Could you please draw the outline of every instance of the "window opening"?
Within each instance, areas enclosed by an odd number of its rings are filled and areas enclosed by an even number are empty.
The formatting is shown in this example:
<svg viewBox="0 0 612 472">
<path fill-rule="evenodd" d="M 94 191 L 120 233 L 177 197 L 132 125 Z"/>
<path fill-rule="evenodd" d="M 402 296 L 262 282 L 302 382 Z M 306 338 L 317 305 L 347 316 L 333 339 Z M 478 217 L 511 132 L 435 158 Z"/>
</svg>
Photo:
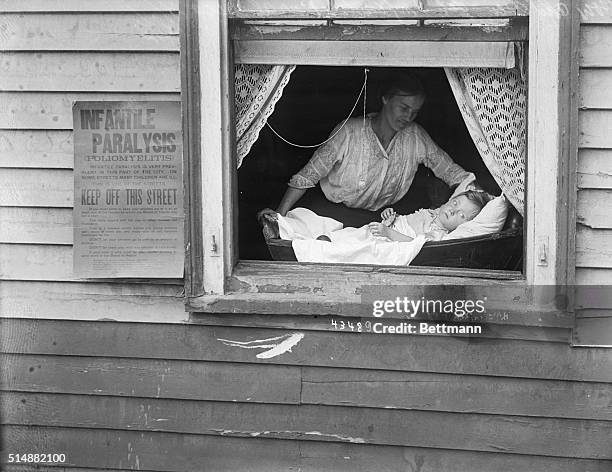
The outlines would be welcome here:
<svg viewBox="0 0 612 472">
<path fill-rule="evenodd" d="M 365 105 L 365 110 L 355 106 L 355 97 L 363 87 L 363 67 L 298 66 L 285 86 L 284 92 L 269 120 L 271 124 L 282 136 L 295 143 L 315 143 L 325 141 L 333 129 L 346 118 L 346 110 L 354 107 L 353 117 L 360 117 L 364 113 L 379 112 L 381 104 L 378 89 L 382 79 L 398 68 L 370 68 Z M 280 140 L 265 126 L 238 171 L 239 209 L 239 259 L 271 260 L 270 254 L 255 215 L 258 210 L 267 207 L 276 208 L 287 187 L 288 180 L 308 162 L 314 150 L 293 147 Z M 498 195 L 502 192 L 483 162 L 467 129 L 443 69 L 439 68 L 414 68 L 409 70 L 418 76 L 424 85 L 427 98 L 415 121 L 422 126 L 436 143 L 451 156 L 454 161 L 466 170 L 475 174 L 479 184 L 489 193 Z M 407 195 L 418 207 L 427 208 L 438 206 L 447 200 L 451 192 L 450 188 L 421 165 Z M 514 248 L 519 254 L 513 260 L 512 270 L 521 270 L 522 240 L 519 236 Z"/>
</svg>

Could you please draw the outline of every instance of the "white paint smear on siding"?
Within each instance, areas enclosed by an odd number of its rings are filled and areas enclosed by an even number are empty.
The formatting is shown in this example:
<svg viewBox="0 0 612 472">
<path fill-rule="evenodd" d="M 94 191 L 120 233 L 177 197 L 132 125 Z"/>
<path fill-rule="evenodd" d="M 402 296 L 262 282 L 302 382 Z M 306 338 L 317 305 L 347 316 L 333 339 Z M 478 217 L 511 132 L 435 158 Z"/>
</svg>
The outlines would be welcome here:
<svg viewBox="0 0 612 472">
<path fill-rule="evenodd" d="M 275 357 L 288 351 L 291 352 L 291 349 L 300 342 L 304 335 L 303 333 L 292 333 L 276 337 L 258 340 L 248 341 L 235 341 L 217 338 L 219 341 L 228 346 L 244 348 L 245 349 L 267 349 L 267 350 L 256 355 L 257 358 L 262 359 L 267 359 Z"/>
</svg>

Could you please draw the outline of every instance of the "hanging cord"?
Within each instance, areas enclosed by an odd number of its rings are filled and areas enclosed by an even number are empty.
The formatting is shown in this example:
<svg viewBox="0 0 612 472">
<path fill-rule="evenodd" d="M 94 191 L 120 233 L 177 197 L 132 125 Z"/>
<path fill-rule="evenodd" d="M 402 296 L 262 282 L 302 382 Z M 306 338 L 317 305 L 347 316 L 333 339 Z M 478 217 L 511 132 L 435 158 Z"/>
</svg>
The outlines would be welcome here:
<svg viewBox="0 0 612 472">
<path fill-rule="evenodd" d="M 364 81 L 363 85 L 355 102 L 351 110 L 346 118 L 342 123 L 340 127 L 330 137 L 324 141 L 318 144 L 312 145 L 302 145 L 290 142 L 279 134 L 266 120 L 266 124 L 271 131 L 280 139 L 286 143 L 292 146 L 299 148 L 316 148 L 326 143 L 335 137 L 345 125 L 350 118 L 352 114 L 356 108 L 362 95 L 364 95 L 363 106 L 363 123 L 365 128 L 366 97 L 364 93 L 367 89 L 368 71 L 370 70 L 364 67 Z"/>
</svg>

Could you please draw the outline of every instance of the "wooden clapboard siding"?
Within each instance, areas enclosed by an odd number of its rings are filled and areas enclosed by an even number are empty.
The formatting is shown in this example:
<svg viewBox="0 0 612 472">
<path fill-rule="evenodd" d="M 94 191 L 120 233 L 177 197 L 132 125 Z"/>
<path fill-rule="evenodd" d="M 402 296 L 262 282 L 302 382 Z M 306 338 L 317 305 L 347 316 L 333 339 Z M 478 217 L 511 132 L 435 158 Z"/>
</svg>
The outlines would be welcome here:
<svg viewBox="0 0 612 472">
<path fill-rule="evenodd" d="M 576 322 L 576 328 L 574 332 L 574 343 L 583 346 L 592 346 L 599 347 L 610 346 L 612 337 L 612 314 L 607 316 L 599 318 L 585 318 L 577 317 Z"/>
<path fill-rule="evenodd" d="M 508 453 L 529 454 L 536 455 L 545 450 L 545 455 L 573 458 L 612 459 L 609 438 L 612 434 L 612 422 L 520 417 L 463 413 L 455 413 L 328 406 L 294 405 L 175 400 L 140 398 L 16 392 L 1 392 L 0 405 L 3 412 L 2 423 L 38 426 L 65 427 L 75 426 L 102 429 L 175 432 L 181 433 L 245 437 L 257 436 L 280 439 L 293 439 L 420 447 L 435 447 L 490 452 L 497 452 L 501 447 Z"/>
<path fill-rule="evenodd" d="M 0 167 L 25 168 L 65 168 L 72 169 L 74 164 L 74 155 L 72 131 L 61 131 L 44 129 L 38 130 L 6 130 L 0 129 Z"/>
<path fill-rule="evenodd" d="M 612 110 L 589 110 L 580 111 L 580 127 L 579 144 L 581 148 L 612 149 L 612 136 L 609 131 L 612 127 Z"/>
<path fill-rule="evenodd" d="M 0 11 L 5 12 L 41 12 L 45 13 L 68 12 L 74 13 L 91 12 L 169 12 L 174 12 L 178 11 L 178 0 L 106 0 L 102 2 L 95 0 L 29 0 L 26 2 L 16 2 L 13 0 L 0 0 Z"/>
<path fill-rule="evenodd" d="M 120 283 L 114 280 L 107 282 L 55 282 L 9 281 L 0 281 L 0 297 L 2 301 L 1 317 L 25 318 L 74 319 L 160 323 L 185 323 L 189 318 L 185 312 L 182 297 L 182 286 L 171 280 L 164 280 L 146 283 Z"/>
<path fill-rule="evenodd" d="M 513 340 L 467 339 L 439 336 L 382 336 L 373 334 L 308 331 L 292 350 L 282 355 L 282 364 L 289 365 L 423 372 L 598 382 L 612 382 L 612 358 L 606 349 L 576 350 L 565 344 Z M 203 361 L 279 363 L 279 359 L 256 358 L 261 349 L 243 349 L 230 345 L 232 341 L 240 342 L 262 340 L 279 337 L 277 329 L 262 329 L 172 324 L 163 326 L 134 323 L 107 323 L 41 320 L 14 320 L 6 319 L 0 334 L 4 352 L 18 354 L 61 355 L 111 357 L 141 357 L 155 359 L 179 359 Z"/>
<path fill-rule="evenodd" d="M 610 461 L 602 461 L 508 454 L 487 453 L 441 449 L 329 443 L 290 440 L 278 441 L 262 438 L 241 438 L 179 434 L 162 432 L 114 431 L 79 428 L 62 428 L 7 426 L 7 449 L 26 447 L 33 450 L 71 451 L 70 465 L 78 464 L 82 467 L 129 469 L 179 472 L 189 470 L 209 470 L 217 472 L 234 472 L 247 469 L 253 472 L 276 472 L 294 470 L 309 472 L 373 472 L 394 472 L 400 470 L 427 472 L 455 472 L 459 471 L 482 472 L 511 472 L 526 470 L 533 472 L 609 472 Z M 92 448 L 92 444 L 105 444 L 104 450 Z"/>
<path fill-rule="evenodd" d="M 580 63 L 580 67 L 612 67 L 612 32 L 610 26 L 606 25 L 586 25 L 581 28 Z"/>
<path fill-rule="evenodd" d="M 378 371 L 358 369 L 276 366 L 190 361 L 30 355 L 5 355 L 2 360 L 3 370 L 0 374 L 0 389 L 5 391 L 59 393 L 150 398 L 345 406 L 392 409 L 551 417 L 573 419 L 612 420 L 612 392 L 610 384 L 499 378 L 483 376 Z"/>
<path fill-rule="evenodd" d="M 612 213 L 610 209 L 612 206 L 612 189 L 610 190 L 582 190 L 578 192 L 577 218 L 577 222 L 582 225 L 595 229 L 612 229 Z"/>
<path fill-rule="evenodd" d="M 598 189 L 607 190 L 612 189 L 612 149 L 583 149 L 579 152 L 578 159 L 578 175 L 577 184 L 580 189 Z M 606 195 L 602 191 L 599 195 Z M 589 194 L 585 192 L 585 195 Z"/>
<path fill-rule="evenodd" d="M 597 459 L 612 459 L 609 438 L 612 434 L 612 422 L 514 417 L 499 415 L 463 414 L 402 410 L 324 406 L 219 402 L 77 395 L 5 392 L 0 394 L 0 404 L 4 413 L 1 421 L 5 424 L 19 424 L 36 426 L 69 427 L 75 425 L 101 429 L 174 432 L 180 433 L 245 437 L 257 436 L 281 439 L 294 439 L 421 447 L 433 447 L 490 452 L 495 452 L 502 448 L 509 453 L 538 454 L 545 449 L 550 456 Z"/>
<path fill-rule="evenodd" d="M 179 101 L 181 96 L 177 93 L 94 93 L 62 92 L 0 92 L 0 108 L 9 111 L 0 117 L 0 128 L 16 130 L 72 130 L 72 106 L 77 101 L 129 101 L 164 100 Z"/>
<path fill-rule="evenodd" d="M 612 268 L 612 244 L 609 243 L 612 241 L 612 230 L 608 229 L 594 229 L 580 225 L 578 226 L 576 236 L 576 265 L 579 267 L 589 267 Z"/>
<path fill-rule="evenodd" d="M 577 4 L 580 14 L 581 24 L 612 24 L 612 6 L 609 2 L 600 0 L 580 0 Z"/>
<path fill-rule="evenodd" d="M 0 389 L 6 391 L 61 393 L 151 398 L 252 402 L 263 403 L 299 404 L 301 392 L 301 372 L 299 367 L 286 366 L 235 364 L 220 362 L 196 362 L 138 359 L 92 358 L 57 356 L 6 356 L 3 360 Z M 596 386 L 591 392 L 599 391 Z M 596 402 L 590 402 L 594 407 Z"/>
<path fill-rule="evenodd" d="M 609 84 L 612 79 L 612 69 L 604 68 L 597 69 L 593 68 L 582 68 L 580 72 L 580 106 L 584 109 L 612 109 L 612 92 L 609 87 Z"/>
<path fill-rule="evenodd" d="M 576 280 L 578 285 L 612 285 L 612 272 L 607 269 L 595 268 L 586 268 L 576 267 Z"/>
<path fill-rule="evenodd" d="M 72 210 L 68 208 L 46 208 L 24 207 L 0 207 L 0 243 L 41 244 L 58 244 L 71 245 L 73 238 Z"/>
<path fill-rule="evenodd" d="M 179 66 L 178 53 L 156 52 L 117 52 L 113 53 L 99 52 L 54 52 L 45 51 L 44 53 L 26 52 L 10 52 L 0 53 L 0 69 L 3 79 L 3 89 L 7 91 L 61 91 L 74 92 L 78 91 L 93 92 L 176 92 L 180 90 Z"/>
<path fill-rule="evenodd" d="M 15 206 L 58 207 L 71 208 L 73 204 L 73 174 L 71 170 L 59 169 L 23 169 L 5 168 L 0 170 L 0 206 Z"/>
<path fill-rule="evenodd" d="M 577 171 L 578 192 L 576 206 L 576 282 L 581 285 L 612 285 L 612 218 L 610 210 L 612 206 L 612 140 L 610 132 L 612 125 L 612 58 L 610 53 L 612 44 L 612 3 L 595 0 L 583 0 L 577 5 L 581 14 L 580 51 L 579 55 L 580 69 L 580 93 L 579 148 Z M 573 334 L 573 343 L 578 346 L 612 346 L 612 300 L 599 296 L 584 296 L 584 290 L 578 289 L 577 300 L 576 324 Z"/>
<path fill-rule="evenodd" d="M 8 13 L 0 14 L 0 24 L 4 25 L 0 49 L 7 51 L 49 51 L 53 50 L 108 51 L 118 50 L 123 51 L 177 51 L 179 47 L 177 12 L 145 13 L 136 12 L 132 14 L 131 13 L 84 13 L 80 14 L 62 13 L 51 15 L 44 13 L 25 14 L 21 13 Z"/>
<path fill-rule="evenodd" d="M 7 280 L 76 281 L 80 280 L 73 275 L 73 261 L 72 246 L 52 244 L 0 244 L 0 280 Z M 168 279 L 180 284 L 181 279 Z"/>
</svg>

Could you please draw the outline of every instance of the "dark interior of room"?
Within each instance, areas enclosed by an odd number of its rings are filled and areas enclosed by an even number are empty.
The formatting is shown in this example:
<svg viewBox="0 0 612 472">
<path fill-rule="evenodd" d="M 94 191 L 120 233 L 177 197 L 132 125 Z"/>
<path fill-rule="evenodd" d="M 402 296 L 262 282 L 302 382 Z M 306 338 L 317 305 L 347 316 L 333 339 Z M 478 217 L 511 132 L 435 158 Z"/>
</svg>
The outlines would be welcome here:
<svg viewBox="0 0 612 472">
<path fill-rule="evenodd" d="M 295 69 L 269 121 L 279 134 L 291 142 L 303 145 L 317 144 L 325 141 L 333 128 L 347 117 L 363 85 L 364 67 L 340 67 L 300 66 Z M 292 175 L 308 162 L 314 150 L 297 148 L 284 143 L 265 126 L 238 171 L 239 207 L 239 259 L 271 260 L 255 214 L 265 207 L 276 208 Z M 421 79 L 426 89 L 427 99 L 416 120 L 423 126 L 437 144 L 465 169 L 474 173 L 485 191 L 498 195 L 500 190 L 481 159 L 466 128 L 443 70 L 439 68 L 412 69 Z M 451 189 L 421 165 L 408 194 L 424 208 L 440 206 L 448 197 Z M 381 79 L 393 69 L 369 68 L 367 88 L 366 113 L 380 110 L 379 86 Z M 363 116 L 363 101 L 360 100 L 352 116 Z"/>
</svg>

